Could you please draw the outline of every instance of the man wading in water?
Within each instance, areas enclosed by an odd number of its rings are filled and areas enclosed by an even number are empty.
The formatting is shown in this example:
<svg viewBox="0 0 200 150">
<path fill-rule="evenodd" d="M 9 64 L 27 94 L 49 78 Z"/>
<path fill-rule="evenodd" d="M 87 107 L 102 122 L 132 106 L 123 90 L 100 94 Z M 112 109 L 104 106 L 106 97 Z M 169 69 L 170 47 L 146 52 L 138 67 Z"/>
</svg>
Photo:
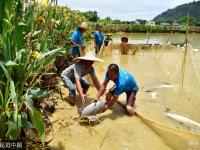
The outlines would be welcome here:
<svg viewBox="0 0 200 150">
<path fill-rule="evenodd" d="M 70 100 L 69 102 L 74 105 L 76 92 L 75 85 L 73 84 L 76 84 L 77 90 L 80 96 L 80 98 L 83 105 L 85 102 L 85 95 L 87 92 L 89 88 L 89 83 L 84 76 L 88 74 L 90 74 L 92 80 L 98 91 L 100 87 L 99 79 L 98 81 L 93 65 L 94 62 L 100 62 L 104 61 L 100 59 L 95 57 L 92 53 L 88 53 L 83 57 L 77 57 L 76 59 L 81 61 L 70 66 L 63 71 L 61 75 L 62 80 L 67 88 L 69 89 L 69 94 Z"/>
<path fill-rule="evenodd" d="M 95 50 L 96 55 L 100 50 L 103 43 L 104 37 L 103 33 L 102 32 L 102 26 L 98 25 L 97 24 L 96 30 L 94 34 L 94 38 Z"/>
<path fill-rule="evenodd" d="M 101 95 L 102 96 L 106 89 L 106 87 L 109 81 L 112 80 L 115 84 L 109 91 L 106 95 L 106 101 L 107 101 L 103 109 L 102 108 L 102 112 L 106 111 L 106 110 L 111 108 L 112 106 L 117 100 L 120 94 L 121 94 L 124 92 L 126 92 L 127 97 L 126 106 L 126 110 L 132 115 L 136 114 L 133 108 L 135 103 L 136 95 L 138 88 L 136 81 L 133 76 L 129 73 L 122 69 L 119 69 L 118 65 L 114 64 L 110 64 L 108 67 L 106 75 L 103 83 L 100 87 L 100 89 L 97 95 L 96 99 L 99 99 Z"/>
<path fill-rule="evenodd" d="M 84 47 L 83 42 L 83 41 L 82 37 L 84 33 L 85 33 L 88 28 L 88 24 L 86 22 L 82 22 L 78 27 L 78 28 L 74 30 L 73 34 L 71 36 L 71 43 L 73 44 L 72 48 L 71 53 L 74 58 L 77 57 L 78 57 L 81 55 L 81 51 L 80 53 L 82 47 Z"/>
</svg>

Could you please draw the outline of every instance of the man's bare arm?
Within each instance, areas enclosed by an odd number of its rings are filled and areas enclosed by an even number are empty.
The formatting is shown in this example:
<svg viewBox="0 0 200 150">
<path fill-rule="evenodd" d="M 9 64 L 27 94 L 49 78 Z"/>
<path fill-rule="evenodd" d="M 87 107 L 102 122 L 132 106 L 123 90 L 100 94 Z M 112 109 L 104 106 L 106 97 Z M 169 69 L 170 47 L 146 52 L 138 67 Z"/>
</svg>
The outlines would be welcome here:
<svg viewBox="0 0 200 150">
<path fill-rule="evenodd" d="M 97 94 L 96 99 L 99 99 L 104 93 L 106 89 L 106 87 L 108 83 L 109 82 L 105 82 L 105 80 L 100 86 L 100 88 Z"/>
<path fill-rule="evenodd" d="M 91 75 L 91 76 L 93 83 L 97 90 L 100 90 L 100 83 L 97 77 L 95 77 Z"/>
<path fill-rule="evenodd" d="M 75 78 L 77 90 L 81 98 L 82 103 L 85 103 L 85 99 L 84 96 L 86 95 L 83 94 L 83 90 L 81 86 L 80 79 L 79 78 Z"/>
</svg>

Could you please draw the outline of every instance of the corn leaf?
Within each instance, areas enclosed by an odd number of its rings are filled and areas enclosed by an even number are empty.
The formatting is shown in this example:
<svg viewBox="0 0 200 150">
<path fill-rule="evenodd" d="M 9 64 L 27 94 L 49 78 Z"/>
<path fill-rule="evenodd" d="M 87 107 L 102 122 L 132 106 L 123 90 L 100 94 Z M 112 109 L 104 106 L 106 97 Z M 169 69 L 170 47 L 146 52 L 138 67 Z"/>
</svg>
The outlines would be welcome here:
<svg viewBox="0 0 200 150">
<path fill-rule="evenodd" d="M 2 18 L 4 18 L 4 10 L 5 4 L 5 0 L 0 0 L 0 5 L 1 3 L 0 8 L 0 34 L 2 34 L 3 30 L 2 22 Z"/>
<path fill-rule="evenodd" d="M 12 66 L 19 65 L 17 63 L 12 61 L 8 61 L 5 65 L 8 66 Z"/>
<path fill-rule="evenodd" d="M 24 53 L 25 53 L 25 49 L 21 49 L 21 50 L 16 52 L 16 55 L 15 62 L 17 62 L 24 63 L 22 62 L 21 61 L 23 52 Z"/>
<path fill-rule="evenodd" d="M 50 92 L 47 90 L 38 88 L 34 87 L 36 88 L 32 88 L 32 89 L 28 91 L 28 97 L 33 100 L 43 98 L 49 96 Z"/>
<path fill-rule="evenodd" d="M 24 42 L 25 44 L 23 32 L 27 31 L 26 30 L 26 24 L 25 24 L 22 22 L 20 22 L 16 27 L 16 43 L 18 48 L 20 49 L 24 48 Z"/>
<path fill-rule="evenodd" d="M 31 119 L 33 123 L 33 125 L 37 130 L 39 134 L 41 140 L 44 146 L 45 136 L 45 126 L 40 114 L 33 106 L 29 105 L 29 103 L 24 103 L 27 105 L 29 113 L 31 117 Z"/>
<path fill-rule="evenodd" d="M 7 69 L 5 67 L 3 63 L 3 62 L 0 61 L 0 65 L 4 72 L 4 74 L 5 74 L 7 79 L 10 80 L 11 79 Z"/>
<path fill-rule="evenodd" d="M 10 91 L 11 95 L 10 93 L 11 97 L 11 102 L 13 102 L 13 103 L 17 101 L 17 95 L 16 94 L 14 82 L 11 80 L 10 83 Z"/>
<path fill-rule="evenodd" d="M 18 114 L 16 119 L 15 119 L 13 114 L 11 114 L 8 119 L 8 130 L 6 136 L 10 138 L 9 139 L 13 140 L 17 140 L 18 139 L 21 132 L 21 126 L 22 128 L 21 120 L 21 116 L 22 115 Z"/>
<path fill-rule="evenodd" d="M 2 92 L 0 90 L 0 109 L 3 109 L 4 98 Z"/>
<path fill-rule="evenodd" d="M 29 121 L 28 120 L 27 114 L 25 112 L 21 112 L 22 122 L 22 127 L 25 128 L 34 128 L 33 124 Z"/>
<path fill-rule="evenodd" d="M 37 75 L 41 68 L 42 67 L 44 68 L 54 60 L 57 55 L 62 49 L 63 48 L 58 48 L 53 50 L 52 50 L 45 53 L 40 56 L 35 63 L 35 66 L 30 68 L 32 70 L 28 70 L 27 73 L 30 74 L 32 72 L 36 72 L 35 76 L 32 78 L 32 82 L 30 82 L 34 85 L 36 83 L 32 83 L 36 81 L 35 79 Z"/>
<path fill-rule="evenodd" d="M 0 84 L 4 85 L 5 87 L 6 83 L 2 81 L 1 81 L 0 80 Z"/>
<path fill-rule="evenodd" d="M 14 0 L 9 0 L 7 1 L 8 0 L 4 1 L 6 2 L 6 6 L 9 12 L 12 14 L 14 13 L 14 6 L 13 8 L 14 4 Z"/>
<path fill-rule="evenodd" d="M 58 52 L 62 50 L 62 48 L 58 48 L 47 52 L 43 54 L 38 58 L 37 63 L 39 63 L 44 60 L 48 62 L 50 61 L 45 60 L 48 58 L 55 57 L 55 56 Z"/>
</svg>

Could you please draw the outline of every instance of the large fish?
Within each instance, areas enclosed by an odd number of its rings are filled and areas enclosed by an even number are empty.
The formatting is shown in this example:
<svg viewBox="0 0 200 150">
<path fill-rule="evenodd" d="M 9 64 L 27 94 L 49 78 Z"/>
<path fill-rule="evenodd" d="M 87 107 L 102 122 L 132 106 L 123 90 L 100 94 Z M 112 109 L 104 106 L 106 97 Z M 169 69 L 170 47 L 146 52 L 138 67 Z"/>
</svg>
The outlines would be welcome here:
<svg viewBox="0 0 200 150">
<path fill-rule="evenodd" d="M 100 111 L 104 106 L 105 105 L 105 101 L 99 100 L 93 100 L 92 103 L 91 103 L 81 110 L 80 111 L 80 115 L 83 116 L 87 116 L 94 115 Z"/>
<path fill-rule="evenodd" d="M 191 119 L 177 114 L 171 113 L 170 114 L 169 112 L 165 114 L 170 118 L 180 122 L 184 124 L 191 125 L 195 125 L 199 127 L 200 127 L 200 123 L 197 122 Z"/>
</svg>

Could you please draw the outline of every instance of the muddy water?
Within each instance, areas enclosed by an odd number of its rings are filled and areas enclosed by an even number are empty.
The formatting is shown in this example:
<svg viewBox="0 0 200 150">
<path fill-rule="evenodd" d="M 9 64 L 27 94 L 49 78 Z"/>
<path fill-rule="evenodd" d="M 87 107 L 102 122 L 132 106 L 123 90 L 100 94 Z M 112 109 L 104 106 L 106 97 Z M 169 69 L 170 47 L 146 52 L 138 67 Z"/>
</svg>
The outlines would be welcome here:
<svg viewBox="0 0 200 150">
<path fill-rule="evenodd" d="M 120 38 L 123 36 L 124 36 L 128 37 L 129 41 L 129 43 L 136 44 L 147 43 L 166 43 L 168 41 L 172 43 L 183 43 L 185 40 L 185 36 L 187 36 L 183 33 L 153 33 L 149 34 L 143 33 L 123 33 L 119 34 L 113 34 L 112 37 L 114 42 L 120 42 Z M 200 49 L 200 44 L 199 42 L 200 38 L 200 34 L 198 33 L 189 33 L 188 38 L 189 41 L 194 48 L 196 48 Z"/>
<path fill-rule="evenodd" d="M 175 65 L 175 62 L 183 55 L 179 50 L 160 51 L 150 50 L 148 51 L 141 51 L 133 55 L 118 55 L 117 52 L 110 56 L 104 57 L 104 62 L 95 64 L 95 67 L 99 78 L 102 82 L 108 64 L 113 63 L 117 63 L 122 68 L 133 74 L 137 80 L 140 90 L 137 95 L 136 106 L 136 111 L 143 116 L 142 117 L 138 116 L 130 117 L 118 103 L 114 105 L 113 109 L 97 116 L 101 120 L 101 124 L 94 126 L 87 126 L 79 124 L 78 119 L 77 107 L 71 106 L 65 101 L 67 98 L 68 92 L 64 87 L 62 90 L 65 100 L 57 100 L 56 112 L 50 117 L 53 129 L 53 139 L 48 145 L 53 149 L 80 150 L 93 150 L 95 149 L 110 150 L 114 149 L 119 150 L 130 150 L 134 149 L 139 150 L 151 150 L 160 149 L 164 150 L 173 149 L 189 149 L 193 146 L 200 147 L 200 136 L 191 134 L 186 132 L 200 133 L 199 128 L 176 121 L 171 119 L 166 116 L 166 112 L 179 114 L 200 122 L 200 96 L 195 88 L 199 87 L 198 76 L 193 74 L 198 72 L 199 53 L 192 54 L 188 61 L 193 59 L 197 60 L 195 62 L 186 64 L 186 70 L 189 70 L 184 78 L 184 87 L 181 87 L 178 81 L 180 72 L 180 69 L 175 68 L 180 64 Z M 95 88 L 91 87 L 86 98 L 90 99 L 94 98 L 97 92 Z M 125 101 L 126 97 L 123 93 L 119 98 L 120 101 Z M 196 66 L 196 71 L 194 71 L 194 66 Z M 187 88 L 191 88 L 188 93 Z M 196 82 L 195 86 L 191 86 Z M 101 99 L 105 99 L 104 95 Z"/>
</svg>

